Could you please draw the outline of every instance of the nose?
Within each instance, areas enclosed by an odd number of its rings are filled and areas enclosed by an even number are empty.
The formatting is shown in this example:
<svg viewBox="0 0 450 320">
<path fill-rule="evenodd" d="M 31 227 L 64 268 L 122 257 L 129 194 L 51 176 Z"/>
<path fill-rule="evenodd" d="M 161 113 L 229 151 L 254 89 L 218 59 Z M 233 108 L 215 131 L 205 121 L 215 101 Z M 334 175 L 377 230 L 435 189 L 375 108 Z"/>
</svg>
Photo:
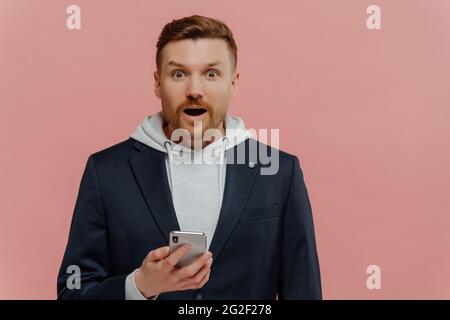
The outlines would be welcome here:
<svg viewBox="0 0 450 320">
<path fill-rule="evenodd" d="M 192 76 L 189 81 L 186 93 L 186 96 L 191 98 L 194 99 L 199 99 L 203 97 L 203 91 L 202 84 L 200 80 L 193 76 Z"/>
</svg>

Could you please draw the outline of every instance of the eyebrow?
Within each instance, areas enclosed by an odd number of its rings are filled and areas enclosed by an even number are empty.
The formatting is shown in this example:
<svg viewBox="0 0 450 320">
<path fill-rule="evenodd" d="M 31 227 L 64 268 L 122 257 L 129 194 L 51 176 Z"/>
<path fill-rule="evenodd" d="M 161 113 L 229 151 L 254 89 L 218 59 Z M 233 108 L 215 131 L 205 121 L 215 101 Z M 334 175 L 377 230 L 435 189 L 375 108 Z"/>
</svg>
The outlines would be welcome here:
<svg viewBox="0 0 450 320">
<path fill-rule="evenodd" d="M 173 66 L 185 68 L 186 67 L 182 64 L 174 61 L 169 61 L 168 66 Z M 222 64 L 223 63 L 219 60 L 214 62 L 213 62 L 206 65 L 206 67 L 211 67 Z"/>
</svg>

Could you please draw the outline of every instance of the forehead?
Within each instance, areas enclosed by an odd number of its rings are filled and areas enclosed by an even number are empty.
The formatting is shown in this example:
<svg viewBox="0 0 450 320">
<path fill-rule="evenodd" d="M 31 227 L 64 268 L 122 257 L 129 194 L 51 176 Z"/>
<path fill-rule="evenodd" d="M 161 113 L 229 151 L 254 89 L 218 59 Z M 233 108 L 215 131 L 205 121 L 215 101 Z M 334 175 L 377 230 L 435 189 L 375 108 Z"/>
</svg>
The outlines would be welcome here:
<svg viewBox="0 0 450 320">
<path fill-rule="evenodd" d="M 173 61 L 182 64 L 187 67 L 192 68 L 201 67 L 209 63 L 219 61 L 226 67 L 231 65 L 231 53 L 225 40 L 219 39 L 202 39 L 187 39 L 172 41 L 166 44 L 161 53 L 162 60 L 161 61 L 162 67 L 167 67 L 168 62 Z"/>
</svg>

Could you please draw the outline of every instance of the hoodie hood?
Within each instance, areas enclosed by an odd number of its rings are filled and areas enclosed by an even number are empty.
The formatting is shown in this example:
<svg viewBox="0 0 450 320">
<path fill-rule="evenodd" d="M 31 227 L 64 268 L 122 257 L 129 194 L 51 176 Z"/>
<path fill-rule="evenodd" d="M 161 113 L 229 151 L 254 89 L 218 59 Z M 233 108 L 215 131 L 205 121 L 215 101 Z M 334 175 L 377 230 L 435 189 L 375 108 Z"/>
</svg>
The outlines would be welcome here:
<svg viewBox="0 0 450 320">
<path fill-rule="evenodd" d="M 143 121 L 130 136 L 132 138 L 156 150 L 166 153 L 170 153 L 169 150 L 177 150 L 181 152 L 195 153 L 198 152 L 179 144 L 175 143 L 166 137 L 163 128 L 163 119 L 161 111 L 153 115 L 145 117 Z M 225 117 L 225 124 L 226 132 L 225 137 L 211 143 L 200 151 L 205 152 L 219 147 L 225 150 L 227 150 L 243 142 L 253 136 L 251 132 L 245 128 L 244 122 L 240 117 L 232 116 L 227 113 Z"/>
</svg>

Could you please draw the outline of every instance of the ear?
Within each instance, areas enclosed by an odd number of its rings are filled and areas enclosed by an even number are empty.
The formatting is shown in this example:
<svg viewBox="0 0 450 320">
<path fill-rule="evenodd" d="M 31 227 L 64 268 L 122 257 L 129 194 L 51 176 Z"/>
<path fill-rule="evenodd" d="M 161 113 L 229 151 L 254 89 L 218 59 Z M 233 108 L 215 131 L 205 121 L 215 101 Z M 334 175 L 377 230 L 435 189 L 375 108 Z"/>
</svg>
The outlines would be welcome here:
<svg viewBox="0 0 450 320">
<path fill-rule="evenodd" d="M 231 96 L 234 97 L 237 89 L 238 88 L 239 74 L 236 70 L 233 74 L 233 76 L 231 86 Z"/>
<path fill-rule="evenodd" d="M 154 86 L 155 94 L 158 99 L 161 99 L 160 90 L 160 77 L 158 71 L 155 71 L 154 74 Z"/>
</svg>

